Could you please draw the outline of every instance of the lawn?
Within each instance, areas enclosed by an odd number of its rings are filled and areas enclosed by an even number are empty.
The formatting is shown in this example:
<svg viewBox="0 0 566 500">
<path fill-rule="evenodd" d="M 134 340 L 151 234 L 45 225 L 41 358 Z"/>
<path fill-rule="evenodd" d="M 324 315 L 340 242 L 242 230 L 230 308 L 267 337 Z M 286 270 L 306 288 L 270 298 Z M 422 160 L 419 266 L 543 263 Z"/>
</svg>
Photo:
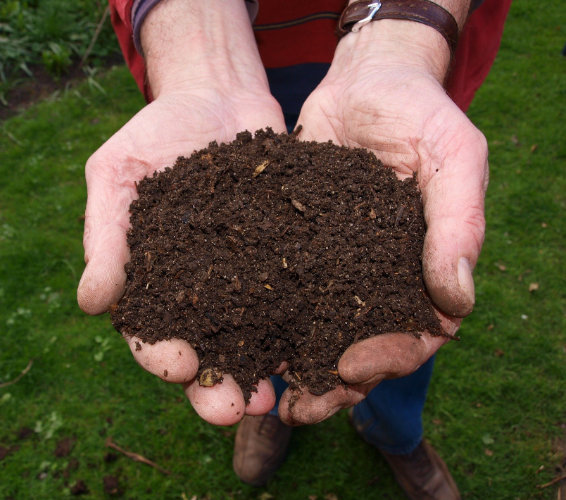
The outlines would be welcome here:
<svg viewBox="0 0 566 500">
<path fill-rule="evenodd" d="M 344 411 L 319 425 L 295 430 L 288 461 L 267 488 L 255 489 L 240 483 L 231 470 L 233 428 L 209 426 L 198 418 L 179 387 L 162 382 L 139 368 L 107 316 L 87 317 L 77 308 L 75 292 L 83 268 L 82 219 L 86 197 L 83 169 L 88 156 L 144 104 L 126 69 L 118 67 L 65 90 L 0 124 L 0 499 L 61 499 L 84 490 L 84 498 L 189 499 L 399 499 L 403 497 L 378 453 L 359 440 L 348 424 Z M 487 137 L 490 148 L 491 179 L 486 202 L 488 228 L 483 252 L 475 274 L 477 299 L 476 311 L 462 323 L 461 340 L 445 347 L 439 355 L 424 417 L 426 434 L 447 461 L 465 499 L 556 499 L 558 483 L 540 488 L 566 472 L 566 218 L 566 131 L 566 57 L 560 55 L 566 41 L 566 13 L 559 0 L 546 1 L 544 9 L 529 0 L 514 0 L 498 59 L 468 114 Z M 109 444 L 150 459 L 154 465 L 141 464 Z"/>
</svg>

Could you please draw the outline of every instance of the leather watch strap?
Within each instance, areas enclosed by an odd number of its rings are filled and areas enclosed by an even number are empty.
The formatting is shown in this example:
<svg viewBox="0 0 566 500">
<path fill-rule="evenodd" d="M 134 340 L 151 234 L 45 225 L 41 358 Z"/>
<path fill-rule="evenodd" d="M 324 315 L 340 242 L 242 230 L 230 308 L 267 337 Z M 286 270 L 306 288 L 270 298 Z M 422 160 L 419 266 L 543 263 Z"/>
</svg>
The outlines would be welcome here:
<svg viewBox="0 0 566 500">
<path fill-rule="evenodd" d="M 365 0 L 359 0 L 350 4 L 343 12 L 338 22 L 337 33 L 340 38 L 349 33 L 358 29 L 366 23 L 382 19 L 389 19 L 408 20 L 418 22 L 436 29 L 446 40 L 452 55 L 455 51 L 458 39 L 458 26 L 454 17 L 445 9 L 439 5 L 428 0 L 383 0 L 379 1 Z"/>
</svg>

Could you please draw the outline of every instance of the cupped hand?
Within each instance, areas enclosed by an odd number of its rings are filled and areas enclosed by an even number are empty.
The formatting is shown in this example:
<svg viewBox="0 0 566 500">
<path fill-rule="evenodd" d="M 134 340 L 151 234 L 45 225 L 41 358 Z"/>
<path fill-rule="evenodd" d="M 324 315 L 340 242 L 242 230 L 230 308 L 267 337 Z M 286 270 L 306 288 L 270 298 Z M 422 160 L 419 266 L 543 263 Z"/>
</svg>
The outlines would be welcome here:
<svg viewBox="0 0 566 500">
<path fill-rule="evenodd" d="M 487 150 L 485 138 L 446 94 L 441 84 L 442 72 L 417 57 L 418 50 L 411 52 L 403 51 L 396 57 L 396 46 L 380 43 L 363 45 L 372 36 L 368 26 L 355 35 L 347 35 L 339 45 L 329 73 L 304 104 L 299 119 L 301 140 L 331 141 L 341 145 L 370 149 L 386 165 L 392 167 L 400 178 L 415 175 L 422 194 L 427 229 L 423 252 L 423 272 L 426 285 L 447 335 L 454 335 L 462 318 L 471 312 L 474 302 L 473 268 L 479 255 L 484 235 L 484 198 L 488 177 Z M 410 374 L 425 362 L 447 341 L 449 337 L 434 337 L 426 332 L 419 338 L 397 331 L 360 342 L 350 347 L 341 358 L 338 367 L 339 374 L 348 385 L 317 397 L 306 392 L 294 394 L 289 390 L 285 393 L 279 406 L 280 416 L 285 422 L 296 425 L 321 421 L 343 408 L 351 406 L 362 400 L 381 380 Z"/>
<path fill-rule="evenodd" d="M 124 267 L 130 257 L 125 235 L 129 226 L 129 205 L 137 196 L 136 183 L 144 177 L 173 164 L 178 156 L 189 156 L 193 151 L 205 147 L 213 140 L 224 142 L 233 140 L 238 132 L 246 129 L 252 131 L 268 126 L 277 131 L 285 131 L 284 120 L 279 106 L 269 94 L 262 95 L 256 92 L 224 93 L 211 88 L 199 88 L 193 91 L 162 94 L 138 113 L 100 148 L 86 163 L 86 176 L 88 197 L 85 215 L 84 244 L 86 266 L 78 287 L 78 301 L 81 308 L 90 315 L 103 313 L 123 295 L 126 277 Z M 179 340 L 162 341 L 152 345 L 139 343 L 139 338 L 126 338 L 137 362 L 148 371 L 170 382 L 184 384 L 186 393 L 196 410 L 205 420 L 218 425 L 229 425 L 240 420 L 244 414 L 263 414 L 274 406 L 274 392 L 269 381 L 261 381 L 246 407 L 240 387 L 229 375 L 224 377 L 224 382 L 213 387 L 200 387 L 195 379 L 198 368 L 197 355 L 187 342 Z"/>
</svg>

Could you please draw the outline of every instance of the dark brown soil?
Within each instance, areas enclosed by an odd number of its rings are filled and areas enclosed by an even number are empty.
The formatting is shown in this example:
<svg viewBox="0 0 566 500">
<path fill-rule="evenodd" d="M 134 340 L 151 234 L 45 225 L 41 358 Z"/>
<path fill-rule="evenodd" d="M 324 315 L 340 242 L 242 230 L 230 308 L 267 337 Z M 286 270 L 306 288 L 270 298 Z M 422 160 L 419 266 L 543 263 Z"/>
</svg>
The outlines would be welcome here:
<svg viewBox="0 0 566 500">
<path fill-rule="evenodd" d="M 55 451 L 54 452 L 55 456 L 60 458 L 63 457 L 67 457 L 71 452 L 73 448 L 75 443 L 75 439 L 69 437 L 65 437 L 57 442 Z"/>
<path fill-rule="evenodd" d="M 107 475 L 103 477 L 103 485 L 104 491 L 107 495 L 114 496 L 120 496 L 124 493 L 120 485 L 118 478 L 111 475 Z"/>
<path fill-rule="evenodd" d="M 187 339 L 196 350 L 200 361 L 200 383 L 208 386 L 220 380 L 223 373 L 232 373 L 248 400 L 258 380 L 272 374 L 282 361 L 288 361 L 292 385 L 306 387 L 313 394 L 322 394 L 342 383 L 337 373 L 337 361 L 351 343 L 385 332 L 398 332 L 443 334 L 422 282 L 421 257 L 425 228 L 421 198 L 414 179 L 399 181 L 391 169 L 385 167 L 370 153 L 361 149 L 349 149 L 328 143 L 300 142 L 293 136 L 275 134 L 269 130 L 257 132 L 254 139 L 249 132 L 240 133 L 233 143 L 221 145 L 213 144 L 187 158 L 179 158 L 173 167 L 138 183 L 139 199 L 131 205 L 131 229 L 127 235 L 132 259 L 126 267 L 127 276 L 126 293 L 111 312 L 114 327 L 125 335 L 134 335 L 149 343 L 172 338 Z"/>
<path fill-rule="evenodd" d="M 83 480 L 79 479 L 75 483 L 70 489 L 70 491 L 71 495 L 76 496 L 84 495 L 89 493 L 89 490 L 86 484 Z"/>
</svg>

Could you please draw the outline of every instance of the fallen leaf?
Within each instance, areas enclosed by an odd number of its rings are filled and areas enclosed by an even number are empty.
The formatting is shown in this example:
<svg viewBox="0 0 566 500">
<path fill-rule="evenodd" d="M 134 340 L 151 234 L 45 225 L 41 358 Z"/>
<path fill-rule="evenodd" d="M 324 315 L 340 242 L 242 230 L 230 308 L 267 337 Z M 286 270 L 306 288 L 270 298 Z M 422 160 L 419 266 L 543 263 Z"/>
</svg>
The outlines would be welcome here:
<svg viewBox="0 0 566 500">
<path fill-rule="evenodd" d="M 495 264 L 497 268 L 501 271 L 506 271 L 507 269 L 505 265 L 501 263 L 497 263 Z"/>
<path fill-rule="evenodd" d="M 489 449 L 486 448 L 484 451 L 487 456 L 493 456 L 493 451 Z"/>
<path fill-rule="evenodd" d="M 495 356 L 498 357 L 503 357 L 504 355 L 504 351 L 500 349 L 496 349 L 495 352 Z"/>
<path fill-rule="evenodd" d="M 531 293 L 539 289 L 539 284 L 535 282 L 531 283 L 530 282 L 528 289 Z"/>
<path fill-rule="evenodd" d="M 530 149 L 531 154 L 532 153 L 536 151 L 538 147 L 538 144 L 533 144 Z"/>
<path fill-rule="evenodd" d="M 489 445 L 494 443 L 494 439 L 488 434 L 484 434 L 482 437 L 482 441 L 485 445 Z"/>
</svg>

